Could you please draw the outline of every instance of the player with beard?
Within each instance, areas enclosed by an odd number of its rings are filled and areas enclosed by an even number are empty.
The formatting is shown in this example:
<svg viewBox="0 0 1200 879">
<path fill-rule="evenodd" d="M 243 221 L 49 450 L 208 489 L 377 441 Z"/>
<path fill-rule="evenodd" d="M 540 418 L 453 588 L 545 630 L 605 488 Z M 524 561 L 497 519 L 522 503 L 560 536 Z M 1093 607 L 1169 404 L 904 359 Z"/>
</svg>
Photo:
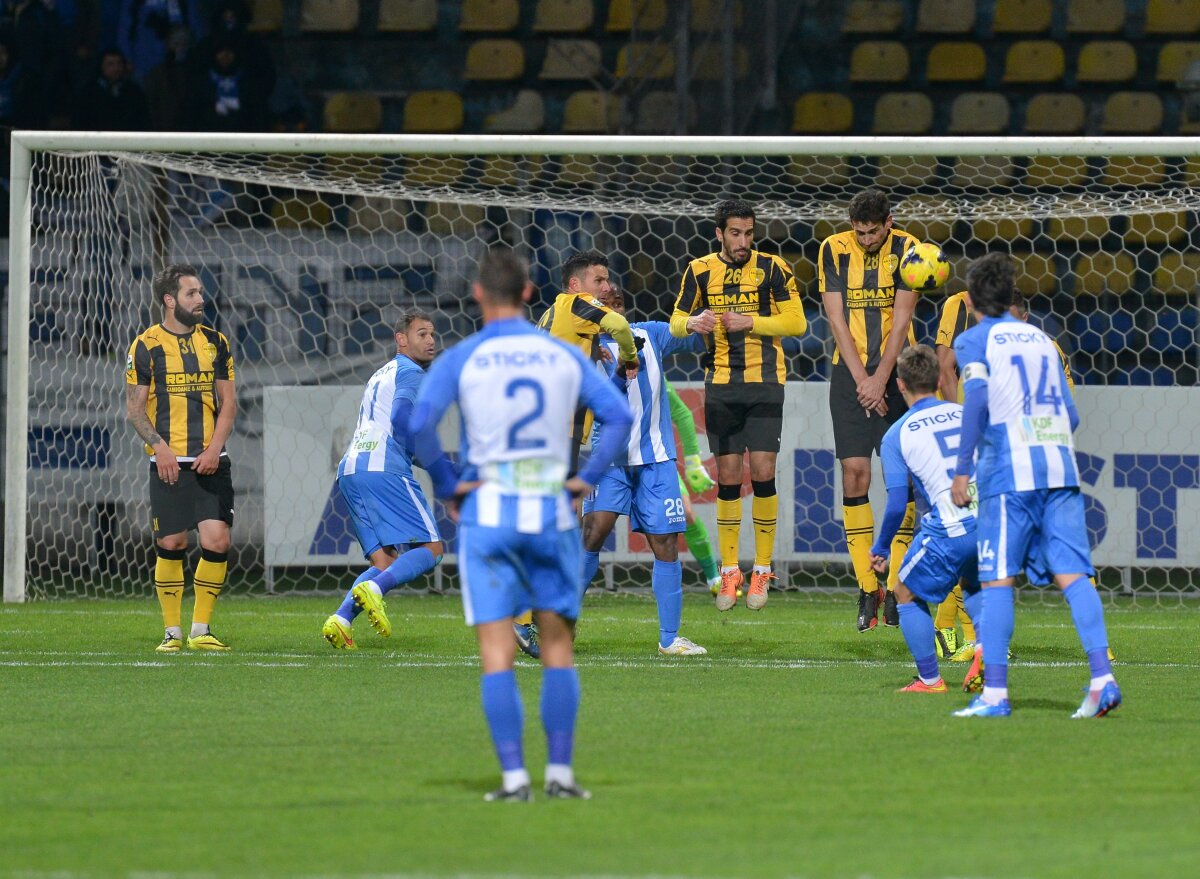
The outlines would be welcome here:
<svg viewBox="0 0 1200 879">
<path fill-rule="evenodd" d="M 228 646 L 211 633 L 209 625 L 215 602 L 225 584 L 234 498 L 229 458 L 224 446 L 232 431 L 236 409 L 233 360 L 227 338 L 204 324 L 205 293 L 195 268 L 179 264 L 166 267 L 152 279 L 153 294 L 163 307 L 163 320 L 141 333 L 132 343 L 126 366 L 127 392 L 127 419 L 142 440 L 149 458 L 149 497 L 157 554 L 154 581 L 164 620 L 165 634 L 158 652 L 179 652 L 183 646 L 181 611 L 184 577 L 183 564 L 191 528 L 197 528 L 202 555 L 194 574 L 195 604 L 187 647 L 194 650 L 228 650 Z"/>
</svg>

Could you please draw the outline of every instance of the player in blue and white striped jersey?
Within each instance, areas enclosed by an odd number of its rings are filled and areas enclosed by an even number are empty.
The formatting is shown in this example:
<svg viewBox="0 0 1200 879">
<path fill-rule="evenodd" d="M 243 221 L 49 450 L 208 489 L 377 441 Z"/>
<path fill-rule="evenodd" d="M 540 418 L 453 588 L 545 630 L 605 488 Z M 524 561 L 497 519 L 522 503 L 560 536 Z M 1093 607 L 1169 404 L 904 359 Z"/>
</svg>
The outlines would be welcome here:
<svg viewBox="0 0 1200 879">
<path fill-rule="evenodd" d="M 703 655 L 708 651 L 679 634 L 682 612 L 682 566 L 678 558 L 677 537 L 687 526 L 676 463 L 674 436 L 663 361 L 676 352 L 704 353 L 704 337 L 696 333 L 677 339 L 666 322 L 643 322 L 629 324 L 639 348 L 637 375 L 626 382 L 620 379 L 618 342 L 605 334 L 600 337 L 600 344 L 610 355 L 602 361 L 610 376 L 623 384 L 634 420 L 626 449 L 603 474 L 593 493 L 584 501 L 583 539 L 584 549 L 583 591 L 587 589 L 599 566 L 599 552 L 620 515 L 629 516 L 633 530 L 644 534 L 655 556 L 651 579 L 659 616 L 659 652 L 664 655 L 679 656 Z M 601 294 L 600 302 L 620 315 L 626 314 L 624 296 L 619 288 L 613 287 Z M 593 432 L 593 444 L 601 440 L 605 428 Z"/>
<path fill-rule="evenodd" d="M 443 547 L 431 508 L 412 470 L 412 456 L 407 437 L 408 420 L 427 366 L 434 360 L 437 338 L 430 316 L 414 310 L 402 315 L 395 328 L 397 355 L 373 374 L 364 391 L 353 435 L 338 468 L 337 485 L 349 509 L 360 546 L 372 566 L 358 576 L 338 610 L 326 620 L 321 633 L 336 649 L 356 649 L 351 626 L 360 610 L 366 610 L 371 625 L 383 636 L 390 636 L 391 628 L 383 598 L 390 590 L 433 569 L 442 557 Z"/>
<path fill-rule="evenodd" d="M 1014 263 L 1006 256 L 995 252 L 973 262 L 967 274 L 968 293 L 979 324 L 960 335 L 954 345 L 964 384 L 963 430 L 952 490 L 954 502 L 963 507 L 975 501 L 968 493 L 969 475 L 974 468 L 979 501 L 977 534 L 980 578 L 983 586 L 982 632 L 984 671 L 984 692 L 957 716 L 1007 716 L 1011 711 L 1007 689 L 1007 653 L 1013 630 L 1013 577 L 1024 569 L 1031 583 L 1048 583 L 1051 577 L 1064 593 L 1089 662 L 1091 679 L 1087 694 L 1074 718 L 1102 716 L 1119 705 L 1122 697 L 1112 674 L 1102 605 L 1094 587 L 1083 496 L 1080 491 L 1072 435 L 1079 420 L 1053 340 L 1045 332 L 1009 314 L 1015 283 Z"/>
<path fill-rule="evenodd" d="M 887 571 L 891 543 L 904 518 L 909 498 L 909 483 L 928 512 L 922 517 L 918 539 L 904 555 L 895 589 L 901 631 L 917 665 L 918 678 L 900 691 L 919 693 L 946 692 L 946 686 L 938 670 L 934 625 L 928 603 L 940 604 L 963 578 L 966 611 L 974 618 L 978 615 L 980 598 L 977 574 L 975 505 L 959 508 L 950 497 L 962 426 L 962 407 L 957 403 L 938 400 L 939 364 L 934 351 L 924 344 L 905 349 L 897 360 L 897 382 L 909 410 L 886 431 L 881 444 L 881 458 L 888 495 L 887 507 L 879 535 L 870 551 L 872 566 L 879 574 Z"/>
<path fill-rule="evenodd" d="M 532 293 L 527 265 L 508 250 L 496 248 L 483 255 L 471 294 L 481 307 L 485 328 L 444 353 L 431 369 L 421 389 L 409 427 L 419 459 L 429 462 L 437 496 L 447 500 L 452 515 L 459 515 L 459 571 L 466 622 L 475 628 L 482 662 L 481 699 L 503 775 L 502 787 L 487 796 L 489 800 L 530 800 L 530 778 L 524 764 L 521 703 L 513 668 L 514 655 L 513 616 L 532 608 L 540 627 L 543 673 L 541 712 L 549 750 L 544 789 L 550 797 L 585 798 L 591 795 L 576 784 L 571 763 L 574 729 L 580 691 L 573 660 L 572 629 L 580 611 L 581 540 L 571 498 L 587 493 L 627 441 L 631 417 L 623 397 L 580 352 L 537 330 L 525 317 L 525 305 Z M 579 405 L 589 407 L 604 430 L 589 460 L 576 476 L 567 478 L 572 456 L 571 423 Z M 462 421 L 460 455 L 473 479 L 462 482 L 442 452 L 436 429 L 447 409 L 457 401 Z"/>
</svg>

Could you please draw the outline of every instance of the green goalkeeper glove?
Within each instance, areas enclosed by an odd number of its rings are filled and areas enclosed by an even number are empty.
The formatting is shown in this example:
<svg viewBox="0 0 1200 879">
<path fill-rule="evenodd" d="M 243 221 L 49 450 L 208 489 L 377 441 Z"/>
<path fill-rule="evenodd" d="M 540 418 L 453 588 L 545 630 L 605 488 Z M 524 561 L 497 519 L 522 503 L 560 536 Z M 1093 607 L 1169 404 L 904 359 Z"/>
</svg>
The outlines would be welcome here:
<svg viewBox="0 0 1200 879">
<path fill-rule="evenodd" d="M 686 480 L 693 494 L 700 494 L 714 487 L 715 483 L 706 469 L 699 455 L 689 455 L 684 458 Z"/>
</svg>

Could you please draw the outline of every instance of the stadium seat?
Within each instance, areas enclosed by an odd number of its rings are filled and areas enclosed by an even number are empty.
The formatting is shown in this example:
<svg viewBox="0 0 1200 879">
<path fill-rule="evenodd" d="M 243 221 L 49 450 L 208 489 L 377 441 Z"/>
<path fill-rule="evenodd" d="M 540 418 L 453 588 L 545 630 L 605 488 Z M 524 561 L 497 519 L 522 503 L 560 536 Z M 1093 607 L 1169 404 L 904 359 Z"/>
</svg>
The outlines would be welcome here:
<svg viewBox="0 0 1200 879">
<path fill-rule="evenodd" d="M 488 133 L 538 133 L 544 128 L 545 120 L 544 101 L 540 92 L 532 89 L 523 89 L 517 93 L 513 104 L 506 109 L 489 114 L 485 119 L 483 130 Z"/>
<path fill-rule="evenodd" d="M 1200 31 L 1200 0 L 1148 0 L 1146 7 L 1146 17 L 1145 30 L 1146 34 L 1194 34 Z"/>
<path fill-rule="evenodd" d="M 391 232 L 404 231 L 407 227 L 408 218 L 412 210 L 409 202 L 384 196 L 355 196 L 349 201 L 346 226 L 349 231 L 362 233 Z"/>
<path fill-rule="evenodd" d="M 359 5 L 357 0 L 302 0 L 300 15 L 300 30 L 308 32 L 348 32 L 357 29 L 359 15 Z"/>
<path fill-rule="evenodd" d="M 972 0 L 921 0 L 916 16 L 916 29 L 918 33 L 957 34 L 965 34 L 974 31 L 976 15 L 976 3 Z"/>
<path fill-rule="evenodd" d="M 1137 70 L 1137 58 L 1133 45 L 1125 41 L 1118 40 L 1090 42 L 1084 45 L 1080 52 L 1077 63 L 1077 81 L 1081 83 L 1109 83 L 1128 82 L 1135 77 Z"/>
<path fill-rule="evenodd" d="M 488 81 L 509 81 L 521 78 L 524 72 L 525 62 L 524 50 L 519 42 L 509 39 L 484 39 L 475 42 L 468 48 L 463 76 L 465 80 Z"/>
<path fill-rule="evenodd" d="M 594 20 L 594 0 L 538 0 L 534 18 L 533 31 L 537 33 L 576 33 L 590 30 Z"/>
<path fill-rule="evenodd" d="M 1168 306 L 1156 310 L 1154 325 L 1149 332 L 1148 344 L 1153 350 L 1165 353 L 1187 351 L 1196 345 L 1196 313 L 1194 308 L 1180 309 Z"/>
<path fill-rule="evenodd" d="M 835 190 L 845 185 L 849 180 L 852 172 L 849 164 L 845 157 L 837 156 L 824 156 L 802 157 L 793 156 L 787 166 L 786 173 L 791 182 L 796 185 L 820 189 L 824 191 Z"/>
<path fill-rule="evenodd" d="M 323 128 L 324 132 L 345 133 L 372 133 L 380 131 L 382 120 L 382 105 L 380 99 L 372 92 L 339 92 L 330 96 L 324 105 L 323 114 Z"/>
<path fill-rule="evenodd" d="M 856 44 L 851 54 L 849 78 L 851 82 L 906 82 L 909 74 L 909 54 L 903 43 L 892 41 L 863 41 Z"/>
<path fill-rule="evenodd" d="M 641 32 L 650 32 L 662 29 L 667 22 L 667 7 L 666 0 L 611 0 L 605 27 L 606 31 L 612 33 L 625 33 L 635 30 Z"/>
<path fill-rule="evenodd" d="M 318 193 L 304 193 L 277 201 L 272 207 L 271 216 L 276 229 L 321 229 L 331 224 L 333 219 L 333 212 L 330 206 L 320 199 Z"/>
<path fill-rule="evenodd" d="M 1127 0 L 1069 0 L 1066 24 L 1066 31 L 1070 34 L 1119 34 L 1125 26 Z"/>
<path fill-rule="evenodd" d="M 1029 134 L 1064 135 L 1082 133 L 1086 120 L 1086 113 L 1083 101 L 1079 96 L 1067 93 L 1058 94 L 1044 93 L 1033 97 L 1027 107 L 1024 131 Z"/>
<path fill-rule="evenodd" d="M 1061 204 L 1059 213 L 1047 221 L 1046 234 L 1056 242 L 1061 242 L 1070 247 L 1082 245 L 1098 245 L 1110 232 L 1111 228 L 1109 218 L 1103 212 L 1107 210 L 1106 206 L 1094 199 L 1079 198 Z"/>
<path fill-rule="evenodd" d="M 1133 214 L 1128 217 L 1128 227 L 1122 238 L 1127 244 L 1149 246 L 1175 245 L 1187 239 L 1189 226 L 1186 213 L 1181 211 L 1167 211 L 1167 212 L 1144 214 Z"/>
<path fill-rule="evenodd" d="M 1050 28 L 1052 17 L 1052 0 L 996 0 L 993 18 L 993 32 L 997 34 L 1018 33 L 1034 34 L 1047 32 Z"/>
<path fill-rule="evenodd" d="M 515 30 L 519 24 L 520 7 L 519 0 L 462 0 L 462 12 L 459 30 L 463 32 L 485 32 L 506 33 Z"/>
<path fill-rule="evenodd" d="M 619 125 L 619 98 L 607 92 L 587 90 L 574 92 L 566 100 L 564 110 L 563 132 L 574 134 L 615 132 Z"/>
<path fill-rule="evenodd" d="M 873 117 L 872 131 L 876 134 L 924 134 L 930 131 L 933 121 L 933 104 L 929 97 L 919 92 L 886 93 L 877 100 Z"/>
<path fill-rule="evenodd" d="M 988 134 L 1007 134 L 1009 127 L 1011 114 L 1008 100 L 1003 94 L 974 92 L 959 94 L 951 105 L 950 118 L 947 129 L 949 134 L 983 135 Z"/>
<path fill-rule="evenodd" d="M 483 206 L 474 204 L 428 203 L 423 210 L 428 231 L 434 235 L 447 236 L 472 236 L 478 233 L 480 225 L 484 222 L 486 213 Z"/>
<path fill-rule="evenodd" d="M 406 185 L 421 188 L 435 188 L 453 186 L 462 180 L 467 170 L 467 159 L 457 156 L 412 155 L 406 158 L 404 181 Z"/>
<path fill-rule="evenodd" d="M 1032 156 L 1029 161 L 1025 182 L 1032 186 L 1046 188 L 1058 188 L 1078 186 L 1086 182 L 1088 177 L 1087 158 L 1080 156 Z"/>
<path fill-rule="evenodd" d="M 651 91 L 644 95 L 638 103 L 634 124 L 634 134 L 671 134 L 677 132 L 678 107 L 676 94 L 672 91 Z M 695 124 L 697 114 L 696 101 L 689 96 L 687 106 L 688 128 Z"/>
<path fill-rule="evenodd" d="M 437 0 L 380 0 L 377 28 L 379 32 L 389 33 L 412 32 L 430 32 L 436 29 L 438 11 Z"/>
<path fill-rule="evenodd" d="M 519 187 L 526 180 L 527 169 L 526 164 L 532 160 L 527 157 L 509 156 L 489 156 L 483 157 L 479 175 L 479 183 L 484 186 L 495 188 L 504 188 L 511 189 Z"/>
<path fill-rule="evenodd" d="M 852 0 L 847 4 L 840 31 L 845 34 L 862 34 L 869 33 L 890 34 L 899 31 L 903 23 L 904 15 L 903 3 L 893 0 Z"/>
<path fill-rule="evenodd" d="M 1018 202 L 1009 203 L 1006 199 L 1006 211 L 1014 216 L 1002 218 L 975 219 L 971 224 L 972 238 L 985 244 L 997 241 L 1012 243 L 1019 241 L 1027 242 L 1032 238 L 1034 222 L 1028 215 L 1022 215 Z"/>
<path fill-rule="evenodd" d="M 1072 272 L 1075 278 L 1075 295 L 1101 295 L 1105 293 L 1123 293 L 1131 288 L 1135 266 L 1132 256 L 1126 253 L 1110 253 L 1103 251 L 1079 254 L 1075 259 Z"/>
<path fill-rule="evenodd" d="M 389 166 L 394 167 L 387 159 L 379 155 L 355 154 L 332 154 L 324 156 L 321 163 L 325 177 L 332 180 L 353 181 L 359 183 L 380 181 L 389 170 Z"/>
<path fill-rule="evenodd" d="M 672 46 L 666 43 L 635 42 L 624 46 L 618 51 L 615 74 L 618 79 L 632 78 L 639 80 L 670 79 L 675 74 L 675 54 Z"/>
<path fill-rule="evenodd" d="M 928 82 L 973 82 L 983 80 L 986 74 L 986 59 L 982 46 L 974 42 L 958 41 L 936 43 L 929 52 L 926 69 Z"/>
<path fill-rule="evenodd" d="M 1195 296 L 1200 289 L 1200 253 L 1192 252 L 1182 253 L 1170 252 L 1162 255 L 1159 265 L 1153 276 L 1153 285 L 1155 292 L 1170 295 Z"/>
<path fill-rule="evenodd" d="M 461 130 L 464 119 L 464 109 L 462 99 L 455 91 L 415 91 L 405 100 L 403 131 L 409 133 L 431 133 L 454 132 Z"/>
<path fill-rule="evenodd" d="M 880 188 L 909 187 L 919 187 L 935 179 L 939 162 L 936 157 L 915 156 L 913 157 L 882 157 L 878 159 L 878 168 L 874 182 Z M 918 201 L 928 201 L 930 197 L 922 196 Z"/>
<path fill-rule="evenodd" d="M 956 159 L 952 172 L 951 182 L 955 187 L 989 189 L 995 187 L 1010 187 L 1015 181 L 1017 173 L 1016 165 L 1010 157 L 992 156 L 963 156 Z"/>
<path fill-rule="evenodd" d="M 1107 159 L 1101 177 L 1101 183 L 1110 186 L 1123 186 L 1136 187 L 1160 185 L 1166 179 L 1167 169 L 1163 159 L 1156 157 L 1116 156 Z"/>
<path fill-rule="evenodd" d="M 1156 77 L 1157 82 L 1176 83 L 1180 80 L 1190 64 L 1200 59 L 1200 42 L 1189 42 L 1173 41 L 1166 44 L 1159 50 Z"/>
<path fill-rule="evenodd" d="M 591 40 L 569 39 L 550 39 L 538 79 L 547 80 L 590 80 L 599 75 L 601 68 L 601 50 L 599 44 Z"/>
<path fill-rule="evenodd" d="M 1046 40 L 1030 40 L 1015 42 L 1007 51 L 1003 81 L 1012 84 L 1030 83 L 1030 84 L 1055 82 L 1062 79 L 1065 71 L 1065 57 L 1063 49 L 1057 42 Z"/>
<path fill-rule="evenodd" d="M 693 50 L 690 69 L 692 81 L 707 82 L 719 81 L 724 77 L 723 66 L 723 47 L 716 41 L 707 41 Z M 734 70 L 737 78 L 743 78 L 749 73 L 749 56 L 745 45 L 734 45 Z"/>
<path fill-rule="evenodd" d="M 792 129 L 793 133 L 804 134 L 834 134 L 848 132 L 853 126 L 853 103 L 849 97 L 841 93 L 816 92 L 802 95 L 795 101 Z"/>
<path fill-rule="evenodd" d="M 1106 134 L 1161 134 L 1164 114 L 1162 100 L 1154 93 L 1125 91 L 1112 93 L 1105 102 L 1101 124 L 1101 131 Z"/>
<path fill-rule="evenodd" d="M 605 175 L 599 163 L 607 161 L 602 159 L 598 162 L 595 157 L 588 155 L 563 155 L 558 158 L 558 164 L 557 173 L 554 178 L 554 185 L 567 190 L 586 189 L 595 189 L 603 180 Z"/>
<path fill-rule="evenodd" d="M 1027 297 L 1037 295 L 1049 295 L 1057 291 L 1059 283 L 1054 257 L 1039 253 L 1032 253 L 1023 255 L 1014 255 L 1014 259 L 1018 264 L 1016 287 Z"/>
<path fill-rule="evenodd" d="M 739 28 L 742 23 L 742 0 L 691 0 L 691 5 L 689 26 L 692 31 L 708 33 L 716 33 L 728 28 Z M 730 16 L 727 4 L 732 4 L 732 21 L 729 20 Z"/>
<path fill-rule="evenodd" d="M 951 200 L 945 196 L 927 195 L 911 195 L 903 200 L 896 208 L 896 227 L 915 236 L 920 240 L 942 243 L 951 239 L 953 231 L 953 222 L 942 218 L 954 212 L 954 206 Z M 931 157 L 927 159 L 908 160 L 927 170 L 930 177 L 936 172 L 937 162 Z M 886 169 L 881 166 L 880 175 L 875 181 L 882 186 Z"/>
<path fill-rule="evenodd" d="M 277 32 L 282 28 L 284 14 L 283 0 L 252 0 L 250 5 L 251 11 L 251 19 L 247 26 L 247 31 L 259 33 Z"/>
</svg>

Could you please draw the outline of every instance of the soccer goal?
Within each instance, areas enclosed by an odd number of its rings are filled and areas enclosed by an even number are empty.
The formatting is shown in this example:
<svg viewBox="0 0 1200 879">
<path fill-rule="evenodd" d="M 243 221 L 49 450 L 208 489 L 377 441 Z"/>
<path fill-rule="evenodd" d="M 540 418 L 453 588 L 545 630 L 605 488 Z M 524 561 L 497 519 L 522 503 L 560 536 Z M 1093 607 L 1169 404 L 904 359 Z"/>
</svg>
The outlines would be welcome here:
<svg viewBox="0 0 1200 879">
<path fill-rule="evenodd" d="M 922 296 L 915 321 L 918 340 L 933 343 L 944 294 L 961 290 L 965 263 L 988 250 L 1003 249 L 1017 260 L 1032 319 L 1054 334 L 1070 356 L 1083 423 L 1078 436 L 1094 551 L 1104 592 L 1172 603 L 1197 594 L 1200 563 L 1200 349 L 1197 338 L 1200 141 L 1189 139 L 672 138 L 480 136 L 248 136 L 18 132 L 13 136 L 7 310 L 4 595 L 6 599 L 147 594 L 152 545 L 147 494 L 148 464 L 124 416 L 123 370 L 133 336 L 160 318 L 150 296 L 149 277 L 164 263 L 195 264 L 210 299 L 208 320 L 231 340 L 237 371 L 239 417 L 229 444 L 237 496 L 231 586 L 251 591 L 294 592 L 341 589 L 361 558 L 333 480 L 365 379 L 394 352 L 390 327 L 404 308 L 427 310 L 447 346 L 478 326 L 468 289 L 477 256 L 492 242 L 508 242 L 527 256 L 533 268 L 539 313 L 559 289 L 558 265 L 570 251 L 593 247 L 607 253 L 635 320 L 667 319 L 687 259 L 713 251 L 712 207 L 722 196 L 743 196 L 758 208 L 760 245 L 793 265 L 809 318 L 809 334 L 789 343 L 791 381 L 778 478 L 780 498 L 776 560 L 783 587 L 813 590 L 853 587 L 841 531 L 840 481 L 826 405 L 830 333 L 820 312 L 815 260 L 821 237 L 845 227 L 847 200 L 868 185 L 890 192 L 897 227 L 942 245 L 955 267 L 947 288 Z M 621 531 L 604 556 L 606 586 L 647 586 L 649 547 L 637 536 Z M 693 358 L 676 361 L 670 374 L 697 415 L 703 450 L 701 365 Z M 696 515 L 713 527 L 712 494 L 693 498 Z M 436 585 L 454 587 L 451 553 Z M 685 553 L 687 583 L 699 585 L 697 570 Z M 743 556 L 753 555 L 747 508 Z"/>
</svg>

